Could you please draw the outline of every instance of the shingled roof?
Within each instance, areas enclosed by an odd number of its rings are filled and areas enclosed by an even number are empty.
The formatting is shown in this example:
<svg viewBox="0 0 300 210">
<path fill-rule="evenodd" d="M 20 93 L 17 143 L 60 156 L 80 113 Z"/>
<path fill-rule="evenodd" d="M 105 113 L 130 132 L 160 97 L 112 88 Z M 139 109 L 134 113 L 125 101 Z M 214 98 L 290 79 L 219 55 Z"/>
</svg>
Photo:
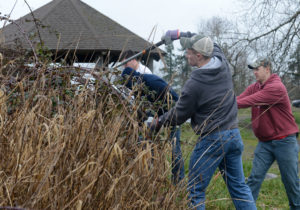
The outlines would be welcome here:
<svg viewBox="0 0 300 210">
<path fill-rule="evenodd" d="M 33 11 L 34 16 L 44 27 L 39 26 L 39 31 L 45 46 L 50 50 L 55 52 L 64 53 L 69 52 L 70 55 L 75 52 L 78 58 L 92 59 L 87 54 L 96 54 L 107 55 L 109 51 L 110 61 L 114 61 L 118 58 L 121 51 L 128 49 L 138 52 L 150 46 L 150 43 L 119 24 L 86 4 L 78 0 L 54 0 L 49 3 Z M 15 24 L 10 24 L 1 29 L 4 36 L 4 46 L 14 46 L 17 40 L 25 49 L 30 49 L 29 43 L 25 40 L 23 35 Z M 36 35 L 33 39 L 37 44 L 39 41 L 37 34 L 37 27 L 30 12 L 16 21 L 28 35 Z M 159 60 L 159 53 L 156 51 L 150 54 L 152 58 Z"/>
</svg>

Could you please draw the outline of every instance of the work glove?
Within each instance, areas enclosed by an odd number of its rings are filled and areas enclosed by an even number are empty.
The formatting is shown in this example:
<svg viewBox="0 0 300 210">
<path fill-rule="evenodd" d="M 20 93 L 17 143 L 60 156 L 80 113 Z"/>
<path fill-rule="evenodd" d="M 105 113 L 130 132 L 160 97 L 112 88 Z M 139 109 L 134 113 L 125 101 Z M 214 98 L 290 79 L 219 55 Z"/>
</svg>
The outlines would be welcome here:
<svg viewBox="0 0 300 210">
<path fill-rule="evenodd" d="M 189 38 L 197 34 L 193 33 L 192 33 L 188 31 L 189 32 L 180 32 L 179 29 L 175 29 L 177 30 L 169 30 L 164 34 L 166 35 L 162 36 L 161 40 L 165 41 L 165 44 L 168 45 L 172 43 L 172 41 L 179 39 L 181 37 L 185 37 Z"/>
<path fill-rule="evenodd" d="M 196 35 L 196 33 L 192 33 L 188 31 L 186 32 L 180 32 L 180 37 L 185 37 L 189 38 L 195 35 Z"/>
<path fill-rule="evenodd" d="M 152 136 L 153 133 L 156 133 L 160 130 L 161 126 L 159 122 L 159 118 L 155 118 L 151 121 L 153 122 L 148 122 L 147 125 L 148 132 L 148 136 Z"/>
<path fill-rule="evenodd" d="M 176 40 L 180 38 L 180 32 L 177 28 L 176 30 L 169 30 L 165 33 L 166 34 L 162 36 L 161 41 L 162 39 L 165 43 L 167 45 L 171 44 L 173 40 Z"/>
</svg>

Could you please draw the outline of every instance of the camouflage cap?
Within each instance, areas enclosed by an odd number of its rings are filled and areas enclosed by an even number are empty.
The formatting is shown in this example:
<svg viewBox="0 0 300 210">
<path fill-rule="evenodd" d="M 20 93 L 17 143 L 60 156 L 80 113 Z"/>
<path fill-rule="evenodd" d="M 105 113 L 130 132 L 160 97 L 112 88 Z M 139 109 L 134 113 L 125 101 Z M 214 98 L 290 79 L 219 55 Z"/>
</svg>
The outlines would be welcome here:
<svg viewBox="0 0 300 210">
<path fill-rule="evenodd" d="M 261 66 L 268 67 L 266 66 L 271 66 L 271 63 L 270 60 L 267 58 L 262 57 L 264 58 L 259 58 L 257 59 L 253 62 L 249 64 L 248 63 L 248 68 L 252 69 L 256 69 Z"/>
<path fill-rule="evenodd" d="M 211 56 L 213 51 L 213 42 L 210 37 L 201 35 L 199 34 L 200 35 L 195 35 L 189 38 L 185 37 L 181 37 L 180 39 L 180 43 L 184 50 L 185 49 L 193 49 L 205 56 Z"/>
</svg>

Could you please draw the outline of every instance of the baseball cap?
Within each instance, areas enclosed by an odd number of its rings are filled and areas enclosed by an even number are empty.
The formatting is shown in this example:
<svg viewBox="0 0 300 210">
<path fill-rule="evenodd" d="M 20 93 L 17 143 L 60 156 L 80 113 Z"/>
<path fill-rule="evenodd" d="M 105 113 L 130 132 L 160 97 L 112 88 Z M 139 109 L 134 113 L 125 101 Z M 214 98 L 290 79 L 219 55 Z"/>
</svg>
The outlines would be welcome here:
<svg viewBox="0 0 300 210">
<path fill-rule="evenodd" d="M 184 50 L 185 49 L 193 49 L 205 56 L 211 56 L 213 51 L 213 42 L 210 37 L 198 34 L 199 35 L 195 35 L 189 38 L 185 37 L 181 37 L 180 39 L 180 43 Z"/>
<path fill-rule="evenodd" d="M 253 62 L 249 64 L 248 63 L 248 68 L 252 69 L 256 69 L 261 66 L 267 67 L 265 66 L 271 66 L 271 63 L 269 59 L 267 58 L 261 57 L 263 58 L 258 58 Z"/>
</svg>

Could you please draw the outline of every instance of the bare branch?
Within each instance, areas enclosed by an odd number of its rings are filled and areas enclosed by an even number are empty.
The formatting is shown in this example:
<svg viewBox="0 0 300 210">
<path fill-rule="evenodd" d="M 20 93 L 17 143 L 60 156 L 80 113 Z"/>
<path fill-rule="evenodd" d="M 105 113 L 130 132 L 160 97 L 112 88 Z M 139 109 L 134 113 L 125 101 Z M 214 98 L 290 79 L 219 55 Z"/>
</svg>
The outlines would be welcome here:
<svg viewBox="0 0 300 210">
<path fill-rule="evenodd" d="M 291 22 L 293 22 L 294 23 L 299 15 L 300 15 L 300 10 L 298 10 L 295 14 L 286 21 L 282 23 L 276 27 L 271 30 L 266 32 L 267 33 L 260 34 L 260 35 L 255 37 L 251 39 L 242 39 L 249 42 L 255 41 L 253 40 L 257 40 L 270 34 L 277 31 L 284 26 L 290 23 Z"/>
<path fill-rule="evenodd" d="M 36 66 L 37 64 L 38 66 L 39 60 L 37 54 L 33 45 L 31 41 L 24 30 L 23 29 L 16 21 L 12 20 L 7 17 L 3 16 L 0 16 L 0 21 L 4 20 L 16 25 L 19 30 L 22 34 L 30 46 L 34 55 L 35 59 Z"/>
<path fill-rule="evenodd" d="M 30 6 L 26 0 L 24 0 L 27 5 L 29 9 L 34 22 L 34 24 L 36 28 L 39 39 L 41 44 L 42 44 L 42 40 L 40 32 L 38 26 L 37 19 L 36 19 L 32 10 Z"/>
</svg>

